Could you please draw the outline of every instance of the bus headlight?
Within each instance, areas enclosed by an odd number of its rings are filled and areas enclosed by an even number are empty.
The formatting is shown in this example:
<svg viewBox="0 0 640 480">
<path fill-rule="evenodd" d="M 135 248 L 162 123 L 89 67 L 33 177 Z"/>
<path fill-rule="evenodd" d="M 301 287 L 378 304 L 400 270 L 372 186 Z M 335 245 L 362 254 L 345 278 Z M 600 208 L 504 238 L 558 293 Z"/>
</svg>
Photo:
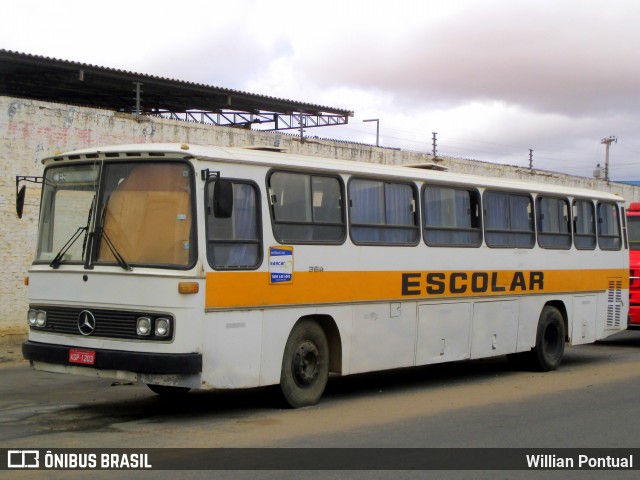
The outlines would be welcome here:
<svg viewBox="0 0 640 480">
<path fill-rule="evenodd" d="M 170 323 L 169 319 L 165 318 L 157 318 L 155 324 L 155 335 L 158 337 L 167 337 L 170 333 Z"/>
<path fill-rule="evenodd" d="M 136 330 L 138 335 L 143 336 L 149 336 L 151 333 L 151 319 L 147 317 L 141 317 L 137 319 L 136 326 Z"/>
<path fill-rule="evenodd" d="M 38 327 L 42 327 L 46 326 L 46 311 L 42 311 L 38 310 L 36 314 L 36 324 Z"/>
<path fill-rule="evenodd" d="M 33 309 L 29 309 L 28 314 L 28 324 L 31 326 L 36 326 L 36 321 L 37 311 Z"/>
</svg>

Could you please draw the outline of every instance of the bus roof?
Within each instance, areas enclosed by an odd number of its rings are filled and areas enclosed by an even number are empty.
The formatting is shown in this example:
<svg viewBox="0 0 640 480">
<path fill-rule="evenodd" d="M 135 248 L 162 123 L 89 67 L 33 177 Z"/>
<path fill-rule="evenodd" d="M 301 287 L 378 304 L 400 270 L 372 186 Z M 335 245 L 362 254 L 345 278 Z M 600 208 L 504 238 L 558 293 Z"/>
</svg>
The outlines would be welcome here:
<svg viewBox="0 0 640 480">
<path fill-rule="evenodd" d="M 337 173 L 353 174 L 372 177 L 389 178 L 490 188 L 494 187 L 576 197 L 592 197 L 600 199 L 622 202 L 622 196 L 591 189 L 558 185 L 526 180 L 484 176 L 422 168 L 415 168 L 417 165 L 390 165 L 287 153 L 281 150 L 267 147 L 228 147 L 170 143 L 151 143 L 107 146 L 78 150 L 49 157 L 42 160 L 44 164 L 61 161 L 84 161 L 98 159 L 148 157 L 192 158 L 203 161 L 223 161 L 227 162 L 260 165 L 271 168 L 300 169 Z"/>
</svg>

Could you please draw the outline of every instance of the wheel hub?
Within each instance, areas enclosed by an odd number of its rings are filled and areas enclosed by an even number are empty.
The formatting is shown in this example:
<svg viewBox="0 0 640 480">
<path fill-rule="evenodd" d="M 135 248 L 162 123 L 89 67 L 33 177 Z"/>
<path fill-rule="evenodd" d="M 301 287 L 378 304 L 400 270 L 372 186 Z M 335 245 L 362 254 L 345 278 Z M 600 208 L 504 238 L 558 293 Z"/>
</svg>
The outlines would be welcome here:
<svg viewBox="0 0 640 480">
<path fill-rule="evenodd" d="M 293 371 L 296 382 L 300 385 L 309 385 L 314 382 L 318 374 L 319 368 L 319 351 L 315 344 L 310 341 L 305 341 L 299 345 L 293 357 Z"/>
<path fill-rule="evenodd" d="M 543 344 L 543 348 L 545 352 L 554 357 L 557 356 L 559 349 L 559 331 L 551 325 L 544 331 Z"/>
</svg>

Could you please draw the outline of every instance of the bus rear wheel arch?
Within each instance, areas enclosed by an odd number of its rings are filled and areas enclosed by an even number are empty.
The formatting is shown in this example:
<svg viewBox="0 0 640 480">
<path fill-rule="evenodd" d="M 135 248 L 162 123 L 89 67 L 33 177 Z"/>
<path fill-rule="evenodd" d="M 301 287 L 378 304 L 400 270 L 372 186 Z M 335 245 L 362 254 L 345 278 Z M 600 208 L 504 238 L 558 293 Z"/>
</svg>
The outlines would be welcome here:
<svg viewBox="0 0 640 480">
<path fill-rule="evenodd" d="M 546 372 L 557 369 L 561 363 L 564 355 L 567 328 L 565 320 L 566 311 L 562 304 L 547 303 L 542 309 L 537 326 L 535 346 L 529 351 L 511 354 L 507 355 L 509 362 L 517 368 L 522 368 L 530 370 Z"/>
<path fill-rule="evenodd" d="M 295 325 L 291 331 L 286 343 L 283 356 L 280 381 L 280 388 L 283 396 L 288 405 L 294 408 L 304 407 L 316 404 L 322 396 L 328 380 L 330 356 L 329 345 L 325 332 L 318 322 L 311 318 L 302 318 Z"/>
</svg>

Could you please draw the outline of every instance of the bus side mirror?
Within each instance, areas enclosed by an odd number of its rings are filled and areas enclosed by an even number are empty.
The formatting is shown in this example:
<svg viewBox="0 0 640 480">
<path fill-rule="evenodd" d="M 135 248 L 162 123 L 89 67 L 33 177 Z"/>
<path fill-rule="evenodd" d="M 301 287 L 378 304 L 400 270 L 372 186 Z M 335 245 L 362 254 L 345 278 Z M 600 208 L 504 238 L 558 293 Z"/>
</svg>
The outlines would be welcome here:
<svg viewBox="0 0 640 480">
<path fill-rule="evenodd" d="M 23 185 L 20 189 L 19 186 L 20 182 L 28 182 L 40 184 L 44 184 L 44 178 L 40 176 L 24 176 L 20 175 L 16 177 L 16 213 L 21 220 L 23 213 L 25 196 L 26 194 L 26 185 Z"/>
<path fill-rule="evenodd" d="M 26 185 L 23 185 L 17 193 L 16 202 L 16 211 L 19 219 L 21 219 L 23 214 L 24 203 L 26 191 Z"/>
<path fill-rule="evenodd" d="M 229 180 L 218 177 L 214 184 L 213 197 L 213 213 L 216 218 L 231 218 L 233 211 L 233 183 Z"/>
</svg>

